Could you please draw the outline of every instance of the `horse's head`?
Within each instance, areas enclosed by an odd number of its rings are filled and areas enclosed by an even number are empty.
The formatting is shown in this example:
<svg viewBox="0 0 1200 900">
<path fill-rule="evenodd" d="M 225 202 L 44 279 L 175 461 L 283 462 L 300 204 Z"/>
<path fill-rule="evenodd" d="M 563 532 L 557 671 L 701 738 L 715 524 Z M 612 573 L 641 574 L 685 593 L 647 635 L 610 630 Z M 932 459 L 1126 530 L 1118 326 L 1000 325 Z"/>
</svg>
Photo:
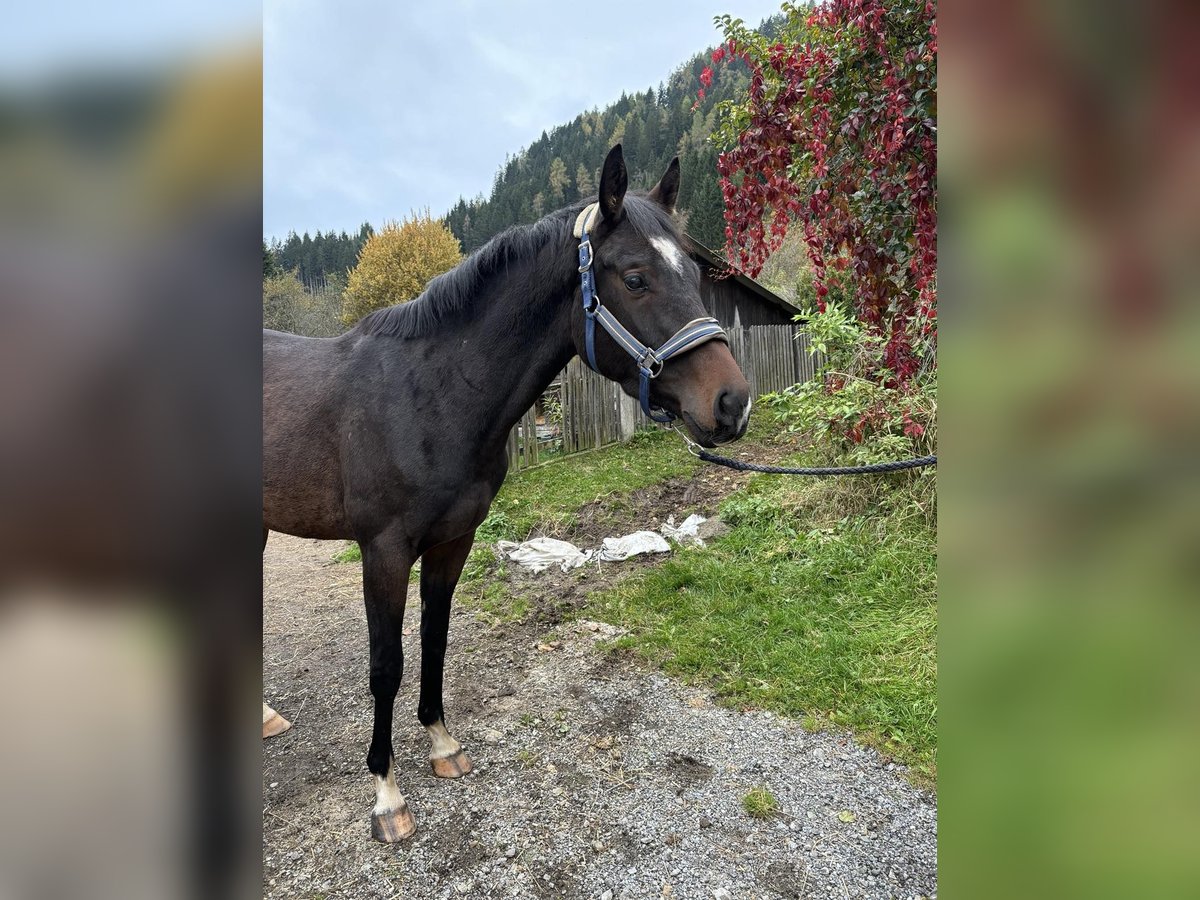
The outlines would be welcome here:
<svg viewBox="0 0 1200 900">
<path fill-rule="evenodd" d="M 596 296 L 635 339 L 649 348 L 659 348 L 687 324 L 708 315 L 701 302 L 701 270 L 685 249 L 685 243 L 671 219 L 680 181 L 678 159 L 673 159 L 662 179 L 646 196 L 626 195 L 627 175 L 619 144 L 607 156 L 600 179 L 598 209 L 588 232 L 592 242 Z M 750 410 L 749 386 L 723 339 L 710 339 L 664 361 L 650 381 L 649 403 L 681 419 L 695 440 L 706 447 L 735 440 L 745 434 Z M 596 327 L 594 341 L 596 368 L 632 396 L 639 397 L 640 369 L 633 356 L 601 327 Z M 582 301 L 577 291 L 575 340 L 580 356 L 586 359 Z"/>
</svg>

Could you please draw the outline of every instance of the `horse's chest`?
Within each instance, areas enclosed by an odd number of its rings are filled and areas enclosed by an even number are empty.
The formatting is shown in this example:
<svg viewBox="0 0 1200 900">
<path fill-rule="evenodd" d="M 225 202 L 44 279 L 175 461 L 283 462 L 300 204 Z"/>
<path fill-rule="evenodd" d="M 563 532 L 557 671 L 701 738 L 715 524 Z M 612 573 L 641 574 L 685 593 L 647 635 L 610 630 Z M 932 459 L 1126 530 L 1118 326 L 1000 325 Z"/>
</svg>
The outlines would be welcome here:
<svg viewBox="0 0 1200 900">
<path fill-rule="evenodd" d="M 495 493 L 487 482 L 475 482 L 463 485 L 451 495 L 442 495 L 439 502 L 429 503 L 421 510 L 422 528 L 424 535 L 423 544 L 433 546 L 458 537 L 475 529 L 486 517 Z"/>
<path fill-rule="evenodd" d="M 414 428 L 347 442 L 347 509 L 360 531 L 373 533 L 399 524 L 416 547 L 429 547 L 458 537 L 477 527 L 486 516 L 491 503 L 505 476 L 506 460 L 502 446 L 497 452 L 487 452 L 465 440 L 453 440 L 448 432 Z"/>
</svg>

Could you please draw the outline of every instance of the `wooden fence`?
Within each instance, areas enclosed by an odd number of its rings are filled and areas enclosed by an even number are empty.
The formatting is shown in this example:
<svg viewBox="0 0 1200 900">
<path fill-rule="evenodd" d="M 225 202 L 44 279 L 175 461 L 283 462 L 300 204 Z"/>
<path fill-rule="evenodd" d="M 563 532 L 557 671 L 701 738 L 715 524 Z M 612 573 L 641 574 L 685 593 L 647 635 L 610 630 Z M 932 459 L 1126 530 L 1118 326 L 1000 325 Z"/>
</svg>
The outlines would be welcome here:
<svg viewBox="0 0 1200 900">
<path fill-rule="evenodd" d="M 605 446 L 631 437 L 635 431 L 654 425 L 641 411 L 637 400 L 626 395 L 617 384 L 594 373 L 577 358 L 569 364 L 536 406 L 527 412 L 510 434 L 508 445 L 510 470 L 522 469 L 557 456 Z M 794 384 L 814 378 L 823 360 L 808 353 L 808 336 L 793 325 L 765 325 L 727 329 L 731 351 L 750 384 L 752 396 L 781 391 Z"/>
<path fill-rule="evenodd" d="M 727 329 L 732 353 L 750 384 L 752 396 L 756 397 L 766 393 L 778 392 L 797 383 L 813 378 L 822 363 L 809 355 L 808 335 L 796 326 L 782 324 Z"/>
</svg>

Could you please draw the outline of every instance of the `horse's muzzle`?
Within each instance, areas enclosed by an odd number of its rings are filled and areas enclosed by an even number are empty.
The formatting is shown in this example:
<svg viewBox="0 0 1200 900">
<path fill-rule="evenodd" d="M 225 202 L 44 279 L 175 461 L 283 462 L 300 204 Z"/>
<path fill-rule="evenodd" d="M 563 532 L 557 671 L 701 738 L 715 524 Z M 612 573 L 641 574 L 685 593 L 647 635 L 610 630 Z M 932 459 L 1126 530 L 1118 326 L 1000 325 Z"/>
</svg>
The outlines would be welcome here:
<svg viewBox="0 0 1200 900">
<path fill-rule="evenodd" d="M 751 404 L 748 390 L 727 389 L 720 392 L 714 402 L 713 415 L 714 427 L 706 428 L 699 425 L 694 418 L 685 411 L 681 412 L 681 417 L 695 440 L 704 447 L 711 448 L 737 440 L 744 435 L 748 426 Z"/>
</svg>

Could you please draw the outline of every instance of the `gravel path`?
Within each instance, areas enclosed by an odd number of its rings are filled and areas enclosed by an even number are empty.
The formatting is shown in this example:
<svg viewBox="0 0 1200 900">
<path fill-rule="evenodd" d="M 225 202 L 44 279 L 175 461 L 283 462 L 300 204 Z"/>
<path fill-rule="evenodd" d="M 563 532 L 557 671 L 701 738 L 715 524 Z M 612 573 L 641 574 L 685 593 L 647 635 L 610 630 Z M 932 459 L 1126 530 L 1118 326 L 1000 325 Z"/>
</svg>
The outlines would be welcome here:
<svg viewBox="0 0 1200 900">
<path fill-rule="evenodd" d="M 371 724 L 359 567 L 329 563 L 337 545 L 272 534 L 265 559 L 264 694 L 296 727 L 264 745 L 264 897 L 364 898 L 535 897 L 598 898 L 936 898 L 936 809 L 934 796 L 909 785 L 895 766 L 841 734 L 809 734 L 795 722 L 762 712 L 744 713 L 714 705 L 710 695 L 667 678 L 629 657 L 596 647 L 616 632 L 605 623 L 537 620 L 491 628 L 460 608 L 453 614 L 446 690 L 447 722 L 475 762 L 476 773 L 457 781 L 435 779 L 426 763 L 427 741 L 415 717 L 419 648 L 415 599 L 409 606 L 406 677 L 397 702 L 395 740 L 398 780 L 418 820 L 418 834 L 404 846 L 384 846 L 368 839 L 372 789 L 364 765 Z M 777 799 L 780 813 L 769 820 L 750 818 L 741 805 L 746 793 L 761 785 Z"/>
</svg>

